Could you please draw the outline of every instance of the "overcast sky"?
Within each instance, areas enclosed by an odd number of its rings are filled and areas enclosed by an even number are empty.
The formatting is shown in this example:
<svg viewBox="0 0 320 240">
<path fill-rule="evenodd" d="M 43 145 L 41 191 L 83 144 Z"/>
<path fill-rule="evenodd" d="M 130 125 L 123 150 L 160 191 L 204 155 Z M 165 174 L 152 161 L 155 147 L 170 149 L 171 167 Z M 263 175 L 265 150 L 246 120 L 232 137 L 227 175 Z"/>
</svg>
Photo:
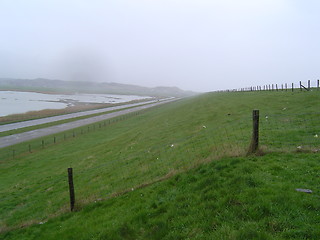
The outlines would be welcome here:
<svg viewBox="0 0 320 240">
<path fill-rule="evenodd" d="M 36 78 L 40 77 L 54 79 L 128 83 L 151 87 L 156 86 L 176 86 L 186 90 L 209 91 L 275 83 L 286 83 L 320 79 L 320 0 L 134 0 L 0 0 L 0 77 L 25 78 Z"/>
</svg>

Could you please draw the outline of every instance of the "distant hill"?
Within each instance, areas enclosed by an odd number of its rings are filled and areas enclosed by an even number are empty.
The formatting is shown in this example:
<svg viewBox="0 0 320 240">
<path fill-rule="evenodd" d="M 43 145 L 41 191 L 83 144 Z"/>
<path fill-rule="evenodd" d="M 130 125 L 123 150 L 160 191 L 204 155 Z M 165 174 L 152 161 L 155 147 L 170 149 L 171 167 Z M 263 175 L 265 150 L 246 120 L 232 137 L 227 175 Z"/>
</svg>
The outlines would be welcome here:
<svg viewBox="0 0 320 240">
<path fill-rule="evenodd" d="M 72 81 L 52 80 L 40 78 L 34 79 L 20 79 L 0 78 L 0 90 L 8 90 L 31 91 L 52 92 L 75 93 L 73 92 L 88 93 L 104 93 L 113 94 L 136 95 L 148 96 L 167 97 L 182 97 L 189 96 L 197 94 L 190 91 L 184 91 L 176 87 L 160 87 L 150 88 L 134 85 L 115 83 L 105 83 L 107 82 L 99 83 L 94 82 Z"/>
</svg>

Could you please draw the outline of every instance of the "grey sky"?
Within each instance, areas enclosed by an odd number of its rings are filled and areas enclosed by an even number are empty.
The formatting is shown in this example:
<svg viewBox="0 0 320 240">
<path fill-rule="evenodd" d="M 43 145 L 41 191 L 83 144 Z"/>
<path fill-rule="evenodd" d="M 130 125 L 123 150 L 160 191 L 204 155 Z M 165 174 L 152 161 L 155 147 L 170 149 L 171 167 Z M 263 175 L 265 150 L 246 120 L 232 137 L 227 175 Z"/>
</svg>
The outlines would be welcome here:
<svg viewBox="0 0 320 240">
<path fill-rule="evenodd" d="M 99 81 L 127 83 L 145 86 L 177 86 L 185 90 L 206 91 L 234 88 L 256 85 L 314 80 L 320 77 L 319 57 L 320 53 L 320 1 L 315 0 L 193 0 L 34 0 L 0 0 L 0 77 L 33 78 L 41 77 L 54 79 Z"/>
</svg>

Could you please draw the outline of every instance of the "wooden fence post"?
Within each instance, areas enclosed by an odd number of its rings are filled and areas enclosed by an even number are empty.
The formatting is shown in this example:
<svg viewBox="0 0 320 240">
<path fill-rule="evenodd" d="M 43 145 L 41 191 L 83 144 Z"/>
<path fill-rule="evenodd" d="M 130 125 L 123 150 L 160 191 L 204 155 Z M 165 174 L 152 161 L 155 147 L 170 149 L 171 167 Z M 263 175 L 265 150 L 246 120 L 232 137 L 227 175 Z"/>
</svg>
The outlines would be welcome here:
<svg viewBox="0 0 320 240">
<path fill-rule="evenodd" d="M 302 85 L 301 81 L 299 81 L 300 89 L 301 92 L 302 90 Z"/>
<path fill-rule="evenodd" d="M 318 78 L 317 83 L 317 90 L 319 90 L 319 86 L 320 82 Z"/>
<path fill-rule="evenodd" d="M 70 208 L 72 212 L 74 210 L 75 200 L 74 188 L 73 179 L 73 173 L 72 168 L 68 168 L 68 179 L 69 185 L 70 201 Z"/>
<path fill-rule="evenodd" d="M 308 80 L 308 91 L 310 91 L 311 83 L 310 85 L 310 80 Z"/>
<path fill-rule="evenodd" d="M 252 138 L 250 148 L 248 153 L 256 153 L 258 149 L 259 145 L 259 110 L 253 110 L 252 115 L 253 125 Z"/>
<path fill-rule="evenodd" d="M 292 83 L 292 93 L 294 90 L 294 83 Z"/>
</svg>

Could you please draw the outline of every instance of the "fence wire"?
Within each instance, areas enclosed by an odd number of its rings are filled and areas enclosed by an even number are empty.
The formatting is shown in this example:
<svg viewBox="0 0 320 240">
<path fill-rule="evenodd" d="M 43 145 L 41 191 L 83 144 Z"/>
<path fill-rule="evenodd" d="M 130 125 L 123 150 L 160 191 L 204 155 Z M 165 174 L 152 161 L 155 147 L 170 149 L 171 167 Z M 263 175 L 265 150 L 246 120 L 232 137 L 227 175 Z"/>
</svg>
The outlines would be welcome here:
<svg viewBox="0 0 320 240">
<path fill-rule="evenodd" d="M 122 147 L 121 151 L 114 152 L 106 151 L 103 159 L 99 159 L 99 165 L 85 165 L 74 168 L 74 177 L 76 204 L 80 205 L 95 201 L 109 198 L 123 192 L 151 183 L 206 162 L 226 156 L 246 156 L 251 141 L 252 127 L 252 120 L 250 116 L 243 118 L 235 118 L 227 115 L 225 126 L 218 126 L 213 122 L 209 122 L 204 125 L 200 125 L 196 132 L 187 137 L 177 137 L 168 130 L 166 139 L 157 139 L 157 145 L 150 144 L 144 147 L 139 146 L 137 151 L 134 145 Z M 68 183 L 67 168 L 65 170 L 42 179 L 36 178 L 27 182 L 25 187 L 22 183 L 17 183 L 17 189 L 9 190 L 0 193 L 0 208 L 6 210 L 0 217 L 4 219 L 11 215 L 20 215 L 27 220 L 29 216 L 23 216 L 27 212 L 36 212 L 32 219 L 44 219 L 48 216 L 67 210 L 69 206 L 68 197 Z M 320 147 L 320 113 L 294 114 L 282 114 L 276 115 L 260 113 L 260 145 L 263 150 L 272 151 L 298 151 L 307 150 L 318 151 Z M 16 152 L 14 157 L 5 155 L 11 161 L 23 154 L 32 154 L 59 142 L 71 140 L 82 135 L 97 131 L 105 131 L 104 127 L 134 115 L 130 115 L 80 128 L 73 131 L 51 137 L 32 145 L 31 152 L 28 144 L 25 151 Z M 16 205 L 13 209 L 6 209 L 7 205 Z"/>
<path fill-rule="evenodd" d="M 270 151 L 315 151 L 315 152 L 320 150 L 320 112 L 316 113 L 294 114 L 285 114 L 271 115 L 265 114 L 261 116 L 260 121 L 260 142 L 261 146 L 265 147 Z"/>
</svg>

